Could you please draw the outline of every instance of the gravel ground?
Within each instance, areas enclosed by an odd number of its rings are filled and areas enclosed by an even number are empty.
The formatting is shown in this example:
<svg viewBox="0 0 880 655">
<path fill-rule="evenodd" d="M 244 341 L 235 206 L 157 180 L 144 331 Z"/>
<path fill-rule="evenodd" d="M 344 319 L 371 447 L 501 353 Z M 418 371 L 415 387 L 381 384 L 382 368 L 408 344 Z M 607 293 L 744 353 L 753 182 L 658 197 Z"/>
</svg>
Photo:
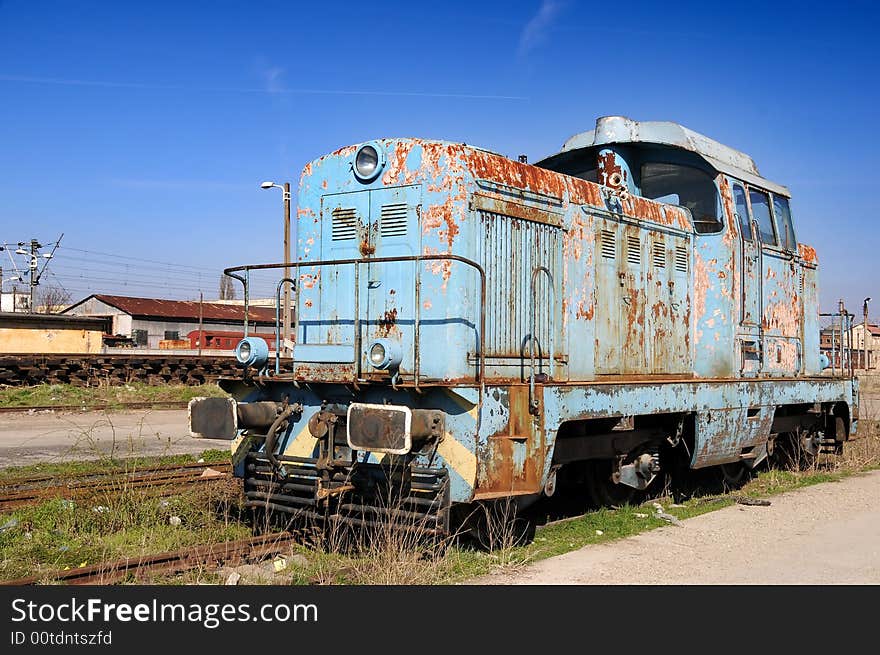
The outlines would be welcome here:
<svg viewBox="0 0 880 655">
<path fill-rule="evenodd" d="M 736 505 L 684 521 L 684 527 L 669 526 L 618 541 L 590 546 L 507 573 L 489 575 L 469 582 L 475 584 L 831 584 L 880 583 L 880 470 L 834 482 L 821 484 L 771 497 L 772 505 L 768 507 Z"/>
</svg>

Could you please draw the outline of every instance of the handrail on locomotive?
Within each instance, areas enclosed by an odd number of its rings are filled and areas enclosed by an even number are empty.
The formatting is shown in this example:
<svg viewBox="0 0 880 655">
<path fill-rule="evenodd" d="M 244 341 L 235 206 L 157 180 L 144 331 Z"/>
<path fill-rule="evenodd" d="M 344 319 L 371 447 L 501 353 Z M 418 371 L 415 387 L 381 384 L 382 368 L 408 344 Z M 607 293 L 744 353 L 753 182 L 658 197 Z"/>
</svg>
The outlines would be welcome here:
<svg viewBox="0 0 880 655">
<path fill-rule="evenodd" d="M 480 277 L 480 314 L 476 345 L 478 366 L 473 381 L 483 387 L 485 383 L 485 363 L 483 341 L 486 321 L 485 310 L 486 288 L 486 275 L 482 266 L 473 260 L 454 254 L 423 254 L 419 255 L 388 257 L 367 257 L 332 260 L 304 261 L 238 266 L 225 269 L 223 273 L 241 282 L 243 286 L 244 310 L 244 337 L 248 336 L 250 271 L 292 267 L 295 271 L 293 279 L 285 277 L 278 282 L 276 289 L 276 319 L 275 324 L 276 344 L 280 344 L 280 292 L 285 283 L 293 284 L 295 293 L 293 306 L 294 318 L 293 339 L 298 334 L 300 313 L 299 309 L 300 285 L 295 281 L 300 279 L 300 267 L 310 267 L 353 265 L 355 270 L 354 289 L 355 354 L 361 352 L 362 336 L 360 328 L 360 286 L 359 273 L 361 264 L 404 262 L 414 262 L 416 269 L 415 284 L 414 355 L 413 385 L 416 391 L 420 390 L 419 346 L 421 309 L 419 297 L 422 270 L 420 264 L 426 261 L 458 261 L 476 270 Z M 280 374 L 280 347 L 276 347 L 275 360 L 275 375 Z M 360 372 L 360 360 L 356 357 L 355 378 L 352 382 L 357 385 Z M 546 268 L 540 267 L 535 270 L 535 276 L 542 268 L 552 281 L 552 276 Z M 534 381 L 534 356 L 532 352 L 532 392 Z M 293 353 L 291 353 L 291 371 L 293 371 Z M 552 367 L 552 332 L 550 354 Z M 239 271 L 244 271 L 244 276 L 238 275 Z"/>
<path fill-rule="evenodd" d="M 536 284 L 539 274 L 543 273 L 548 277 L 551 296 L 549 318 L 549 354 L 547 380 L 552 379 L 552 372 L 554 358 L 555 322 L 555 292 L 554 279 L 550 270 L 545 266 L 539 266 L 534 268 L 531 275 L 530 292 L 530 331 L 528 335 L 530 363 L 529 390 L 529 407 L 531 413 L 536 413 L 540 407 L 535 395 L 535 382 L 536 378 L 535 367 L 535 345 L 537 340 L 536 331 L 537 317 Z"/>
</svg>

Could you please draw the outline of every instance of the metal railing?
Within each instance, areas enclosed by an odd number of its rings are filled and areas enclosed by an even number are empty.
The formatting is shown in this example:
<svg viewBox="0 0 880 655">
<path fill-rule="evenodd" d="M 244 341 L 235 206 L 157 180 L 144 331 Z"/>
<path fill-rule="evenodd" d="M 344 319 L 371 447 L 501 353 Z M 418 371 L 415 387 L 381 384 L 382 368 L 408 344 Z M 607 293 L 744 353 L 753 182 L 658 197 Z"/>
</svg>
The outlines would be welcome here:
<svg viewBox="0 0 880 655">
<path fill-rule="evenodd" d="M 280 331 L 279 308 L 281 287 L 286 283 L 293 284 L 295 292 L 294 310 L 295 314 L 293 337 L 294 341 L 299 333 L 301 285 L 299 281 L 301 268 L 350 265 L 354 267 L 355 296 L 354 300 L 355 378 L 353 382 L 356 386 L 361 374 L 361 349 L 362 343 L 360 309 L 360 266 L 366 264 L 378 264 L 404 262 L 412 262 L 416 265 L 415 288 L 415 310 L 413 344 L 414 348 L 413 375 L 414 387 L 418 392 L 420 383 L 421 272 L 420 263 L 427 261 L 455 261 L 460 262 L 476 270 L 480 277 L 480 307 L 479 328 L 477 336 L 478 364 L 474 380 L 482 385 L 484 381 L 485 361 L 483 344 L 486 321 L 486 274 L 481 265 L 474 261 L 455 254 L 426 254 L 392 257 L 375 257 L 250 265 L 227 268 L 223 273 L 242 283 L 244 302 L 244 335 L 248 336 L 250 275 L 253 271 L 294 268 L 294 278 L 282 278 L 276 288 L 276 373 L 280 373 Z"/>
<path fill-rule="evenodd" d="M 529 401 L 530 411 L 536 412 L 538 408 L 538 402 L 535 397 L 535 344 L 537 340 L 536 331 L 537 316 L 536 285 L 537 278 L 540 273 L 544 273 L 549 279 L 551 298 L 549 328 L 549 344 L 548 379 L 552 379 L 554 356 L 555 322 L 555 311 L 556 299 L 554 277 L 546 266 L 538 266 L 532 271 L 530 289 L 530 327 L 529 342 L 530 364 L 529 389 Z M 540 341 L 537 347 L 541 347 Z"/>
<path fill-rule="evenodd" d="M 276 375 L 280 373 L 280 352 L 287 347 L 287 344 L 281 342 L 281 323 L 280 319 L 281 297 L 281 291 L 284 284 L 287 283 L 291 285 L 296 289 L 298 284 L 292 279 L 288 277 L 283 277 L 276 286 L 275 305 L 275 371 Z M 248 306 L 246 302 L 245 307 L 245 321 L 247 318 Z"/>
<path fill-rule="evenodd" d="M 847 374 L 849 378 L 854 378 L 854 371 L 852 357 L 852 328 L 854 315 L 844 311 L 829 313 L 820 313 L 819 317 L 829 317 L 833 319 L 831 325 L 831 349 L 830 364 L 832 376 Z"/>
</svg>

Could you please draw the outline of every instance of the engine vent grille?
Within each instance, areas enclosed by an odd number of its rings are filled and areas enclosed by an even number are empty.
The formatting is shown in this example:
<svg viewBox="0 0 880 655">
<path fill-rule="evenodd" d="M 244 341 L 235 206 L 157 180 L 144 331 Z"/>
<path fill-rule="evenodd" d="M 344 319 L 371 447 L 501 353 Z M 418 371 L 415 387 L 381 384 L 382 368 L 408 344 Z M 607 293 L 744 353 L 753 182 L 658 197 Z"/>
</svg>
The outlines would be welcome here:
<svg viewBox="0 0 880 655">
<path fill-rule="evenodd" d="M 634 265 L 641 265 L 641 246 L 639 238 L 637 235 L 627 235 L 627 263 Z"/>
<path fill-rule="evenodd" d="M 382 206 L 380 220 L 380 236 L 385 237 L 407 236 L 407 205 L 404 203 L 396 203 L 392 204 L 387 204 Z"/>
<path fill-rule="evenodd" d="M 688 250 L 683 246 L 677 246 L 675 252 L 675 268 L 678 272 L 685 273 L 688 271 Z"/>
<path fill-rule="evenodd" d="M 608 230 L 601 230 L 601 254 L 603 258 L 610 259 L 614 259 L 616 256 L 616 245 L 615 232 Z"/>
<path fill-rule="evenodd" d="M 355 208 L 340 208 L 333 209 L 332 216 L 332 241 L 352 240 L 357 238 L 358 232 L 358 220 Z"/>
<path fill-rule="evenodd" d="M 652 258 L 654 267 L 659 268 L 666 268 L 666 249 L 664 241 L 654 241 L 652 248 Z"/>
<path fill-rule="evenodd" d="M 558 331 L 560 323 L 552 318 L 554 313 L 559 311 L 560 297 L 559 291 L 554 295 L 547 276 L 540 273 L 535 280 L 534 296 L 531 286 L 533 271 L 541 265 L 552 271 L 559 271 L 562 248 L 562 234 L 559 228 L 504 215 L 481 211 L 482 232 L 479 261 L 484 268 L 487 282 L 485 352 L 487 357 L 518 360 L 517 371 L 524 357 L 528 357 L 530 342 L 535 344 L 536 358 L 548 358 L 552 327 Z M 533 302 L 536 310 L 534 335 L 537 342 L 532 342 L 527 338 L 532 332 L 530 308 Z M 467 274 L 463 268 L 453 268 L 454 275 Z M 558 286 L 561 276 L 557 273 L 553 277 Z M 559 352 L 559 339 L 554 344 Z"/>
</svg>

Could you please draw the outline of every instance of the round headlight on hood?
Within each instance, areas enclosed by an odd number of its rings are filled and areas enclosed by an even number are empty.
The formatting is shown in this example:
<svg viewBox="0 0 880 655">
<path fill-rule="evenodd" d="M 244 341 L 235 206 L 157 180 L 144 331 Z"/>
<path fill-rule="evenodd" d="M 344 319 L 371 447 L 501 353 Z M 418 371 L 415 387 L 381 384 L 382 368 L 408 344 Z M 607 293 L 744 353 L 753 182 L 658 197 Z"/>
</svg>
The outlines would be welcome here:
<svg viewBox="0 0 880 655">
<path fill-rule="evenodd" d="M 385 164 L 385 157 L 383 149 L 377 143 L 369 143 L 361 146 L 356 152 L 353 167 L 355 175 L 358 179 L 365 182 L 370 181 L 377 176 Z"/>
</svg>

